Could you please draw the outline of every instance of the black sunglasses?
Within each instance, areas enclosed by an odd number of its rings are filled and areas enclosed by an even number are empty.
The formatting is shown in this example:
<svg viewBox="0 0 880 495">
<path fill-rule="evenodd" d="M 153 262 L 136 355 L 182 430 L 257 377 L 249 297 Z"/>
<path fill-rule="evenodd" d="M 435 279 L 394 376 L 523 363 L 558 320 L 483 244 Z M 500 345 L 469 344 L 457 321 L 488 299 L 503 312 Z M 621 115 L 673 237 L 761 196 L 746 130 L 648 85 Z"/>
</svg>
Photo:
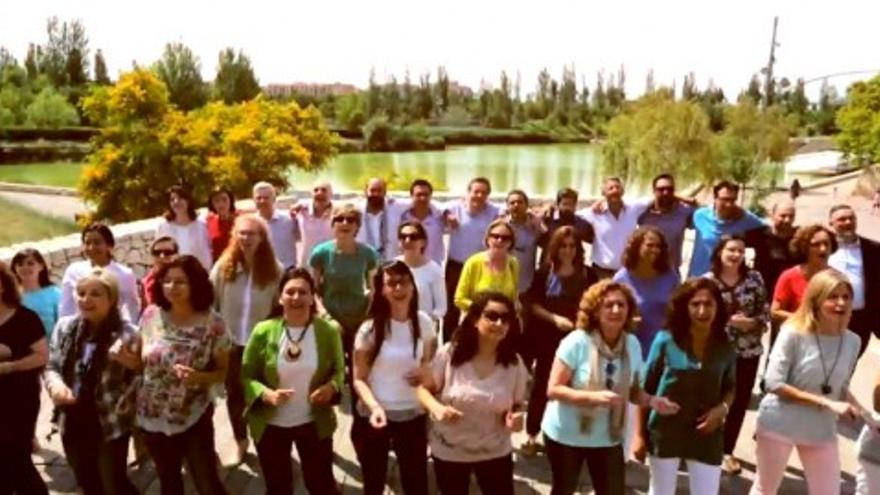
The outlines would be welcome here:
<svg viewBox="0 0 880 495">
<path fill-rule="evenodd" d="M 150 251 L 153 257 L 168 257 L 173 256 L 177 254 L 177 250 L 169 249 L 154 249 Z"/>
<path fill-rule="evenodd" d="M 341 216 L 333 217 L 332 222 L 335 223 L 340 223 L 357 224 L 357 218 L 354 216 L 346 216 L 345 215 Z"/>
<path fill-rule="evenodd" d="M 399 234 L 398 239 L 402 241 L 415 241 L 424 239 L 424 237 L 417 233 L 401 233 L 403 234 Z"/>
<path fill-rule="evenodd" d="M 609 361 L 605 367 L 605 374 L 606 376 L 605 381 L 605 385 L 606 389 L 611 390 L 614 388 L 614 382 L 611 376 L 615 373 L 616 369 L 616 365 L 613 361 Z"/>
<path fill-rule="evenodd" d="M 512 238 L 512 236 L 505 234 L 490 233 L 489 236 L 492 240 L 493 239 L 501 241 L 510 241 Z"/>
<path fill-rule="evenodd" d="M 508 311 L 502 312 L 497 311 L 493 310 L 486 310 L 482 312 L 482 316 L 491 322 L 496 323 L 506 324 L 510 324 L 513 319 L 512 313 Z"/>
</svg>

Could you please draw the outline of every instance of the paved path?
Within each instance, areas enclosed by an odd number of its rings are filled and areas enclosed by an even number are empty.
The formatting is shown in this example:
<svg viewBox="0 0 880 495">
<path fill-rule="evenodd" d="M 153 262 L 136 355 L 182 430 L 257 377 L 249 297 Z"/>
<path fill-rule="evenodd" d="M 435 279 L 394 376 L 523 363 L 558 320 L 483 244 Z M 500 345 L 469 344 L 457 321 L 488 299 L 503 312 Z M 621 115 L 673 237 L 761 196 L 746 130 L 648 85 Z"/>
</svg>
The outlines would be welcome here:
<svg viewBox="0 0 880 495">
<path fill-rule="evenodd" d="M 798 224 L 826 221 L 828 207 L 834 202 L 846 202 L 852 204 L 859 214 L 859 233 L 880 240 L 880 216 L 870 215 L 870 202 L 866 199 L 847 196 L 855 181 L 851 181 L 807 192 L 798 200 Z M 75 483 L 63 457 L 58 436 L 47 443 L 43 438 L 47 431 L 50 412 L 46 396 L 37 431 L 45 447 L 35 457 L 52 493 L 76 493 Z M 334 469 L 337 480 L 346 494 L 360 493 L 359 470 L 348 435 L 350 428 L 350 417 L 340 414 L 340 426 L 334 440 L 336 459 Z M 753 407 L 747 414 L 735 455 L 743 460 L 745 470 L 740 477 L 723 477 L 722 490 L 725 494 L 746 494 L 753 478 L 755 444 L 751 437 L 754 430 L 755 412 Z M 549 493 L 550 475 L 546 458 L 542 455 L 532 458 L 526 458 L 516 453 L 516 494 Z M 252 445 L 247 462 L 239 467 L 224 466 L 221 471 L 230 494 L 260 494 L 265 491 Z M 880 341 L 874 338 L 858 366 L 852 381 L 852 389 L 856 397 L 868 404 L 872 393 L 873 381 L 880 356 Z M 856 464 L 854 440 L 858 433 L 858 425 L 841 425 L 839 438 L 843 476 L 841 493 L 853 493 Z M 215 413 L 216 439 L 221 461 L 225 463 L 232 458 L 235 447 L 225 409 L 221 403 Z M 806 490 L 798 457 L 793 454 L 781 494 L 805 494 Z M 148 494 L 159 494 L 158 485 L 153 468 L 148 466 L 131 471 L 132 479 L 141 491 Z M 627 470 L 628 493 L 637 494 L 647 492 L 648 473 L 645 467 L 631 463 Z M 394 467 L 388 470 L 392 493 L 399 493 Z M 679 493 L 687 493 L 686 474 L 680 473 Z M 522 434 L 515 436 L 514 442 L 518 447 L 524 439 Z M 591 493 L 588 480 L 584 479 L 584 493 Z M 767 204 L 782 196 L 772 195 Z M 297 493 L 306 493 L 301 486 L 297 486 Z M 191 484 L 188 484 L 188 493 L 193 493 Z M 477 488 L 472 488 L 471 493 L 478 493 Z M 834 198 L 834 187 L 838 192 Z"/>
<path fill-rule="evenodd" d="M 87 213 L 88 209 L 81 199 L 76 196 L 66 196 L 50 194 L 43 194 L 24 192 L 1 191 L 0 197 L 20 204 L 45 215 L 59 217 L 63 217 L 69 220 L 73 220 L 75 214 L 82 213 Z"/>
</svg>

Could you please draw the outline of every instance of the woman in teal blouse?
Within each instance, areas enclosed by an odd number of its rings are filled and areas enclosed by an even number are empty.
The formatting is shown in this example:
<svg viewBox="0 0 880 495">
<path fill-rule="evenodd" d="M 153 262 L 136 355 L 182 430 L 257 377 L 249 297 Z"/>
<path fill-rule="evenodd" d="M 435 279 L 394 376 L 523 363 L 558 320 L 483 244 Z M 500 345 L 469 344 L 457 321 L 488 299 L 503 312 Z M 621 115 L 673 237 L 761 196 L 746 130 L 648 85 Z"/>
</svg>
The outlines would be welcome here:
<svg viewBox="0 0 880 495">
<path fill-rule="evenodd" d="M 650 455 L 651 491 L 653 495 L 673 495 L 676 491 L 677 470 L 682 458 L 687 462 L 691 494 L 717 494 L 719 489 L 723 448 L 723 425 L 734 397 L 736 354 L 724 331 L 728 320 L 720 291 L 714 281 L 704 278 L 688 280 L 672 294 L 667 319 L 667 329 L 658 333 L 649 352 L 644 380 L 644 389 L 648 394 L 664 396 L 681 406 L 677 414 L 665 417 L 651 411 L 645 432 L 640 420 L 635 449 L 643 455 L 646 447 Z"/>
<path fill-rule="evenodd" d="M 279 286 L 280 298 L 269 319 L 256 325 L 244 350 L 241 374 L 245 395 L 247 419 L 265 479 L 267 494 L 289 494 L 293 492 L 293 475 L 290 458 L 291 446 L 295 443 L 300 457 L 305 486 L 310 493 L 336 494 L 338 489 L 332 474 L 332 437 L 336 427 L 336 418 L 332 407 L 339 400 L 344 374 L 344 364 L 340 332 L 334 324 L 316 316 L 315 297 L 315 283 L 307 270 L 302 268 L 288 268 L 283 275 Z"/>
</svg>

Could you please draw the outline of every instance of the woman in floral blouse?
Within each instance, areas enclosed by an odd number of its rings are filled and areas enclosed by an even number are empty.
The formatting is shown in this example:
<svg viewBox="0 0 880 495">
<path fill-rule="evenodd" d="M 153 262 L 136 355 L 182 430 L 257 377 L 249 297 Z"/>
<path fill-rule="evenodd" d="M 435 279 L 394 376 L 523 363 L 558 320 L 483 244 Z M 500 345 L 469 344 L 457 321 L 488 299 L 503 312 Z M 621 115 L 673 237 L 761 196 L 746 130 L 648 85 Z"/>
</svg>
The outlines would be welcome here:
<svg viewBox="0 0 880 495">
<path fill-rule="evenodd" d="M 185 458 L 198 492 L 203 495 L 226 493 L 218 476 L 214 444 L 212 386 L 223 383 L 226 375 L 229 341 L 222 318 L 210 310 L 214 295 L 207 273 L 195 256 L 184 255 L 161 267 L 157 275 L 158 283 L 153 287 L 156 304 L 145 311 L 140 322 L 141 357 L 143 369 L 143 381 L 137 397 L 137 419 L 156 469 L 163 494 L 183 494 L 181 470 Z"/>
<path fill-rule="evenodd" d="M 750 401 L 763 348 L 761 341 L 763 334 L 768 328 L 770 317 L 768 296 L 762 277 L 758 271 L 749 269 L 745 264 L 745 242 L 743 237 L 724 235 L 714 250 L 711 258 L 712 268 L 705 276 L 715 281 L 719 288 L 729 316 L 726 331 L 737 354 L 735 395 L 724 427 L 724 458 L 722 462 L 722 469 L 729 474 L 738 474 L 741 470 L 739 463 L 732 455 L 739 435 L 746 409 Z"/>
</svg>

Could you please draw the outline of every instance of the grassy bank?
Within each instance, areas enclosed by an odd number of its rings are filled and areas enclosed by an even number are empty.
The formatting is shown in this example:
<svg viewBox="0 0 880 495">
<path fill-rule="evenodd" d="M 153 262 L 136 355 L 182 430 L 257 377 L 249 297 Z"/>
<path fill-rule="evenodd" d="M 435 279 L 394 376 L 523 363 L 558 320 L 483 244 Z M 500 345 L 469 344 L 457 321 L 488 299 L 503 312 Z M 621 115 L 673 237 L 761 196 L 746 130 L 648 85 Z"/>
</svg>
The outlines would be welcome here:
<svg viewBox="0 0 880 495">
<path fill-rule="evenodd" d="M 14 202 L 0 198 L 0 208 L 3 212 L 3 229 L 0 229 L 0 247 L 28 241 L 36 241 L 78 232 L 78 228 L 73 221 L 61 218 L 42 215 L 38 212 Z"/>
<path fill-rule="evenodd" d="M 75 188 L 84 167 L 83 163 L 52 162 L 50 163 L 36 163 L 5 165 L 0 165 L 0 182 L 7 182 L 36 185 L 44 185 Z"/>
</svg>

